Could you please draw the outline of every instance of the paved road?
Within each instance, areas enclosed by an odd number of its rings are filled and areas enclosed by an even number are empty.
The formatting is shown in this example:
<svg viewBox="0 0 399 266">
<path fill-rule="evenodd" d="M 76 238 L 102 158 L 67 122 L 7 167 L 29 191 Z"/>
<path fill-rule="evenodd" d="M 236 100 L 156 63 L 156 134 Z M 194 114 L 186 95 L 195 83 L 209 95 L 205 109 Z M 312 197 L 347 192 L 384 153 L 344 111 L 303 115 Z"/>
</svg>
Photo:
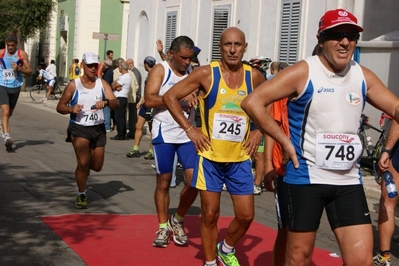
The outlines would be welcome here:
<svg viewBox="0 0 399 266">
<path fill-rule="evenodd" d="M 71 144 L 64 141 L 68 117 L 57 114 L 54 108 L 56 101 L 50 100 L 45 104 L 31 102 L 27 92 L 23 92 L 11 121 L 11 133 L 16 145 L 15 152 L 7 153 L 4 148 L 0 150 L 0 265 L 84 265 L 83 261 L 40 220 L 39 216 L 64 214 L 81 212 L 86 213 L 149 214 L 155 214 L 155 207 L 153 201 L 153 193 L 155 181 L 155 173 L 151 166 L 152 162 L 139 158 L 126 158 L 125 153 L 129 151 L 133 144 L 132 140 L 119 141 L 107 140 L 104 169 L 99 173 L 92 173 L 88 180 L 89 210 L 78 210 L 73 207 L 76 193 L 76 186 L 74 178 L 75 158 Z M 255 198 L 256 204 L 256 221 L 269 227 L 276 228 L 273 194 L 265 192 Z M 328 250 L 332 253 L 340 253 L 334 237 L 324 216 L 317 237 L 316 246 Z M 371 177 L 367 178 L 369 201 L 375 236 L 378 204 L 376 190 Z M 178 172 L 178 187 L 171 190 L 170 214 L 174 212 L 178 203 L 179 193 L 182 186 L 182 173 Z M 221 215 L 233 215 L 231 202 L 227 193 L 222 193 Z M 399 260 L 399 247 L 394 241 L 392 248 L 395 265 Z M 198 198 L 188 213 L 197 216 L 200 212 Z M 140 149 L 143 155 L 148 148 L 149 138 L 145 136 Z M 110 132 L 109 138 L 117 133 Z M 156 230 L 157 224 L 151 225 Z"/>
</svg>

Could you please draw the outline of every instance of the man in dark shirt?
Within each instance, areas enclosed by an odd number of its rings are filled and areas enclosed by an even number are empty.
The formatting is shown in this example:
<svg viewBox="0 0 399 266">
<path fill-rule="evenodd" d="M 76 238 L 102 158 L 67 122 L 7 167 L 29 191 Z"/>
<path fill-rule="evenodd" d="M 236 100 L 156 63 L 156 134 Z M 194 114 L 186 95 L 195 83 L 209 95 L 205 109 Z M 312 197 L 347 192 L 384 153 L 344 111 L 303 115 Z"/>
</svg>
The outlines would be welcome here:
<svg viewBox="0 0 399 266">
<path fill-rule="evenodd" d="M 112 60 L 110 59 L 105 59 L 104 62 L 102 70 L 103 73 L 102 78 L 103 79 L 111 86 L 111 85 L 113 81 L 113 75 Z M 110 110 L 107 105 L 104 109 L 104 115 L 106 132 L 111 132 L 112 129 L 111 124 L 111 114 Z"/>
</svg>

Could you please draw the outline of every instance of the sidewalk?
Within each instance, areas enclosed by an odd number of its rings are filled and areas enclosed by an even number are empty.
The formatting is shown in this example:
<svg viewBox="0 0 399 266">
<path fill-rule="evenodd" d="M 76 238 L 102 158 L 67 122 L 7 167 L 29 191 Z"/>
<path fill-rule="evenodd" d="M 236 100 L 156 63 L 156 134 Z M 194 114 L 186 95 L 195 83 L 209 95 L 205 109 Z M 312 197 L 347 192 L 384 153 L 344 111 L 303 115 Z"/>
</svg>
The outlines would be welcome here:
<svg viewBox="0 0 399 266">
<path fill-rule="evenodd" d="M 364 188 L 366 195 L 367 198 L 371 200 L 378 201 L 379 201 L 380 195 L 380 187 L 376 182 L 373 176 L 365 172 L 363 172 L 364 176 L 363 177 Z M 58 103 L 58 101 L 53 98 L 43 102 L 43 106 L 50 108 L 54 110 L 55 110 Z M 30 88 L 28 87 L 26 92 L 21 92 L 20 98 L 22 99 L 23 98 L 25 102 L 26 101 L 32 101 L 29 95 L 29 90 Z M 399 208 L 398 210 L 398 215 L 399 213 Z"/>
</svg>

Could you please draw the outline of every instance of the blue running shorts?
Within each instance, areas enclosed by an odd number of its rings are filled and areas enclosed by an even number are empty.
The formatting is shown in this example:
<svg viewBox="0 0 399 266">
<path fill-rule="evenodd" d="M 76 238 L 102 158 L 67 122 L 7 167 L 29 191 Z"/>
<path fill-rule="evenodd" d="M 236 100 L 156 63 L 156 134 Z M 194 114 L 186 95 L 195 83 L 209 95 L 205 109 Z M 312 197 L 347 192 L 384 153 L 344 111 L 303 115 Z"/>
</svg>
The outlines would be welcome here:
<svg viewBox="0 0 399 266">
<path fill-rule="evenodd" d="M 178 144 L 167 143 L 155 144 L 153 146 L 155 163 L 157 174 L 165 174 L 173 172 L 174 158 L 176 152 L 179 161 L 182 166 L 183 170 L 194 168 L 195 159 L 196 155 L 196 151 L 193 143 L 190 140 L 190 142 Z"/>
<path fill-rule="evenodd" d="M 248 195 L 253 194 L 254 184 L 254 179 L 252 173 L 252 164 L 250 159 L 242 162 L 226 163 L 215 162 L 198 155 L 197 154 L 191 186 L 200 190 L 204 190 L 212 192 L 221 192 L 222 190 L 223 183 L 225 184 L 229 193 L 235 195 Z"/>
</svg>

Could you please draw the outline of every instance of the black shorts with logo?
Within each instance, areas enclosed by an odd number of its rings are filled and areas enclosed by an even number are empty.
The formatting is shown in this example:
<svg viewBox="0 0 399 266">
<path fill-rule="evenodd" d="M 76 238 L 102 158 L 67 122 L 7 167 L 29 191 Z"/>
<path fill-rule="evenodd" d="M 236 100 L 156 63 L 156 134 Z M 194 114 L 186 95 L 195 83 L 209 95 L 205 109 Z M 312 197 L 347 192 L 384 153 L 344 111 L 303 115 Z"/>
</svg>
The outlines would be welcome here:
<svg viewBox="0 0 399 266">
<path fill-rule="evenodd" d="M 66 142 L 71 142 L 71 136 L 76 137 L 84 138 L 89 140 L 90 142 L 90 146 L 93 150 L 96 147 L 101 147 L 106 145 L 106 134 L 105 125 L 103 124 L 91 126 L 84 126 L 74 123 L 70 122 L 67 131 L 67 135 Z"/>
<path fill-rule="evenodd" d="M 363 185 L 341 185 L 343 186 L 333 185 L 316 184 L 306 185 L 295 185 L 284 183 L 283 187 L 284 199 L 284 208 L 286 212 L 286 224 L 290 229 L 298 231 L 314 231 L 318 229 L 323 212 L 325 210 L 332 230 L 341 227 L 363 224 L 371 224 L 370 215 L 364 191 Z"/>
</svg>

